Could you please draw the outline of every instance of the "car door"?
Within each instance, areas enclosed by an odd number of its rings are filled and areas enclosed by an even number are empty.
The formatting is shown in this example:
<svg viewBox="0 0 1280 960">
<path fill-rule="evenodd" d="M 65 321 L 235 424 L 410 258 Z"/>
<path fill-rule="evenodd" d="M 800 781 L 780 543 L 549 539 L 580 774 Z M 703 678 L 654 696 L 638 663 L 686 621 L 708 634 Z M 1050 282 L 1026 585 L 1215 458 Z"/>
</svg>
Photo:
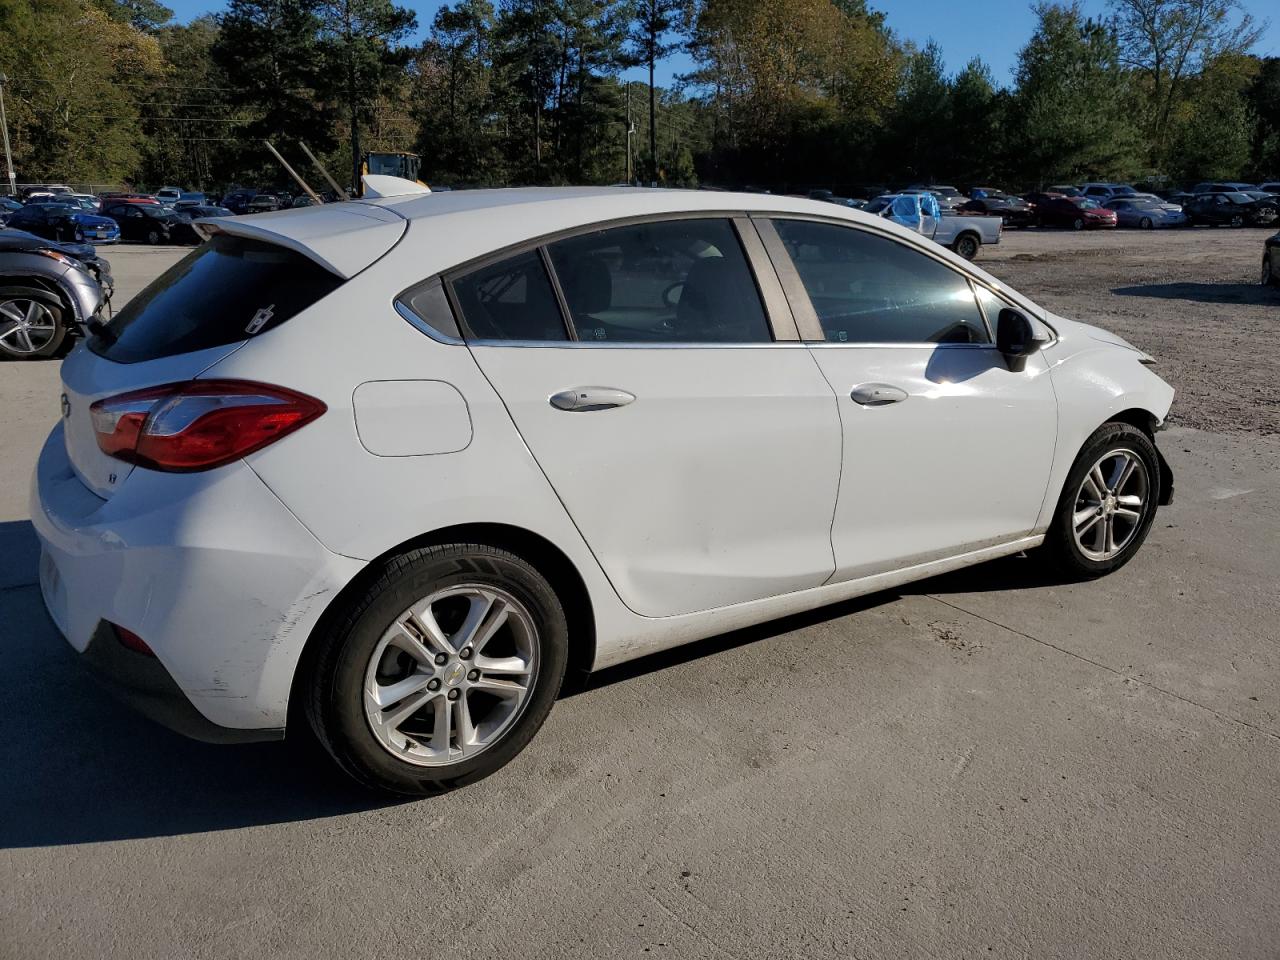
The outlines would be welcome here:
<svg viewBox="0 0 1280 960">
<path fill-rule="evenodd" d="M 446 278 L 476 361 L 504 401 L 520 433 L 624 603 L 640 615 L 664 618 L 819 586 L 834 572 L 829 530 L 839 481 L 841 435 L 836 407 L 827 383 L 796 334 L 786 303 L 749 220 L 721 216 L 653 219 L 594 229 L 513 253 Z M 767 270 L 757 276 L 748 257 Z"/>
<path fill-rule="evenodd" d="M 800 330 L 837 397 L 844 436 L 843 468 L 832 533 L 837 581 L 914 565 L 1017 539 L 1033 531 L 1045 498 L 1056 435 L 1056 401 L 1045 360 L 1036 354 L 1016 373 L 994 347 L 990 325 L 1004 304 L 998 294 L 930 252 L 874 229 L 804 219 L 774 218 L 760 228 L 767 248 L 777 264 Z"/>
</svg>

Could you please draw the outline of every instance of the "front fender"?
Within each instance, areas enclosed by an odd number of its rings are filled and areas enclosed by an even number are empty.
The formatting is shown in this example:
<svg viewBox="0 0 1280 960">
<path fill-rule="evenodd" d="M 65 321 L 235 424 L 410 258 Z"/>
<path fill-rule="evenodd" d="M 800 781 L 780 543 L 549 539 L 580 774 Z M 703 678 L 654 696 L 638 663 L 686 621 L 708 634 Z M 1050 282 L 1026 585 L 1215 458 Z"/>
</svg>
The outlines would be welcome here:
<svg viewBox="0 0 1280 960">
<path fill-rule="evenodd" d="M 1142 411 L 1150 416 L 1153 429 L 1163 424 L 1169 412 L 1175 393 L 1171 386 L 1153 372 L 1145 355 L 1131 347 L 1101 341 L 1088 335 L 1086 327 L 1055 318 L 1051 321 L 1059 332 L 1059 338 L 1043 350 L 1058 401 L 1058 436 L 1048 490 L 1039 520 L 1039 528 L 1047 528 L 1057 504 L 1059 494 L 1074 461 L 1089 436 L 1107 421 L 1127 418 L 1130 411 Z M 1162 490 L 1172 494 L 1172 474 L 1162 457 L 1161 468 Z"/>
</svg>

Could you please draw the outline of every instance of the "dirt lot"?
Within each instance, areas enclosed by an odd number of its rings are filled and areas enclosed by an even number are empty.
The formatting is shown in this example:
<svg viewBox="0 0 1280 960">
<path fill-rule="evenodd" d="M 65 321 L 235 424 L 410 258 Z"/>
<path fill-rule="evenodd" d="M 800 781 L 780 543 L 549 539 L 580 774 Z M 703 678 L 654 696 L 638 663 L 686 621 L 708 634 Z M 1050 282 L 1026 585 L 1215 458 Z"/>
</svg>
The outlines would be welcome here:
<svg viewBox="0 0 1280 960">
<path fill-rule="evenodd" d="M 1180 425 L 1227 433 L 1280 434 L 1280 348 L 1275 340 L 1280 329 L 1280 290 L 1264 288 L 1258 282 L 1264 238 L 1270 230 L 1200 228 L 1154 232 L 1112 231 L 1077 234 L 1066 231 L 1007 230 L 999 247 L 983 249 L 978 264 L 1054 312 L 1110 329 L 1152 354 L 1158 361 L 1157 371 L 1179 391 L 1170 421 Z"/>
</svg>

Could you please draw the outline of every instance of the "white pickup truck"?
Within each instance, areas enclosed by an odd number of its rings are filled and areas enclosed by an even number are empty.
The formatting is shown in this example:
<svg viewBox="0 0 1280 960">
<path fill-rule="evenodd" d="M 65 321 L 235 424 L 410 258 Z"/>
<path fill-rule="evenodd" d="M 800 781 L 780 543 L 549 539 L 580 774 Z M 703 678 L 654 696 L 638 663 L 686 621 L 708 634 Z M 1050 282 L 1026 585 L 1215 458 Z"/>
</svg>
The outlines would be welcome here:
<svg viewBox="0 0 1280 960">
<path fill-rule="evenodd" d="M 883 195 L 872 200 L 865 208 L 866 212 L 879 215 L 914 230 L 949 248 L 966 259 L 973 261 L 982 245 L 999 243 L 1002 232 L 1002 219 L 997 216 L 984 216 L 943 214 L 933 194 L 908 192 Z"/>
</svg>

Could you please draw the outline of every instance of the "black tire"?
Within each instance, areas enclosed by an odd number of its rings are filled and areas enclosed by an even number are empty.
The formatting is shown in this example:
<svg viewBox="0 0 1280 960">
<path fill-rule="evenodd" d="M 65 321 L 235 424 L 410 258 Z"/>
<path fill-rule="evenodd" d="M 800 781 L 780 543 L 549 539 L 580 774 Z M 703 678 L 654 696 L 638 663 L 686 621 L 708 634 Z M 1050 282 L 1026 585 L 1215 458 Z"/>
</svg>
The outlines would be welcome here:
<svg viewBox="0 0 1280 960">
<path fill-rule="evenodd" d="M 163 238 L 161 232 L 153 228 L 148 231 L 147 238 L 147 243 L 151 245 L 157 245 L 161 243 Z"/>
<path fill-rule="evenodd" d="M 1145 217 L 1140 220 L 1140 228 L 1147 230 L 1153 229 L 1154 224 L 1150 218 Z"/>
<path fill-rule="evenodd" d="M 1109 422 L 1094 432 L 1084 444 L 1067 477 L 1044 546 L 1045 553 L 1060 572 L 1073 579 L 1090 579 L 1102 576 L 1120 568 L 1134 556 L 1145 540 L 1155 516 L 1161 492 L 1160 486 L 1161 478 L 1158 455 L 1153 442 L 1145 433 L 1129 424 Z M 1142 516 L 1128 541 L 1116 555 L 1106 559 L 1093 559 L 1083 552 L 1074 535 L 1073 520 L 1077 507 L 1077 497 L 1086 476 L 1097 461 L 1112 451 L 1122 451 L 1134 454 L 1141 460 L 1146 471 L 1147 491 Z"/>
<path fill-rule="evenodd" d="M 1084 222 L 1082 218 L 1077 218 L 1072 221 L 1072 229 L 1078 231 L 1084 229 Z"/>
<path fill-rule="evenodd" d="M 1264 255 L 1262 263 L 1261 279 L 1262 285 L 1280 286 L 1280 276 L 1274 268 L 1271 254 L 1268 250 Z"/>
<path fill-rule="evenodd" d="M 952 247 L 953 251 L 962 257 L 967 260 L 972 261 L 976 258 L 980 245 L 979 240 L 972 234 L 966 233 L 956 238 Z"/>
<path fill-rule="evenodd" d="M 41 360 L 56 357 L 68 345 L 71 332 L 65 318 L 66 314 L 63 306 L 56 296 L 44 290 L 20 287 L 0 288 L 0 305 L 16 301 L 36 301 L 45 309 L 55 328 L 52 338 L 30 353 L 20 349 L 11 349 L 8 345 L 9 338 L 0 341 L 0 359 L 21 361 L 26 360 Z M 6 332 L 10 326 L 0 316 L 0 333 Z"/>
<path fill-rule="evenodd" d="M 1238 228 L 1243 226 L 1244 222 L 1242 216 L 1238 215 L 1233 215 L 1230 220 L 1230 226 Z"/>
<path fill-rule="evenodd" d="M 563 682 L 568 656 L 568 631 L 562 604 L 550 585 L 525 559 L 502 549 L 482 544 L 450 544 L 417 549 L 385 561 L 377 577 L 332 618 L 315 641 L 320 644 L 304 678 L 307 716 L 320 743 L 344 771 L 370 789 L 405 795 L 433 795 L 476 782 L 500 769 L 525 747 L 546 719 Z M 374 736 L 364 711 L 363 689 L 369 661 L 387 627 L 411 605 L 434 591 L 463 583 L 496 586 L 521 601 L 536 624 L 540 664 L 521 713 L 498 740 L 471 757 L 443 766 L 420 766 L 398 758 Z"/>
</svg>

